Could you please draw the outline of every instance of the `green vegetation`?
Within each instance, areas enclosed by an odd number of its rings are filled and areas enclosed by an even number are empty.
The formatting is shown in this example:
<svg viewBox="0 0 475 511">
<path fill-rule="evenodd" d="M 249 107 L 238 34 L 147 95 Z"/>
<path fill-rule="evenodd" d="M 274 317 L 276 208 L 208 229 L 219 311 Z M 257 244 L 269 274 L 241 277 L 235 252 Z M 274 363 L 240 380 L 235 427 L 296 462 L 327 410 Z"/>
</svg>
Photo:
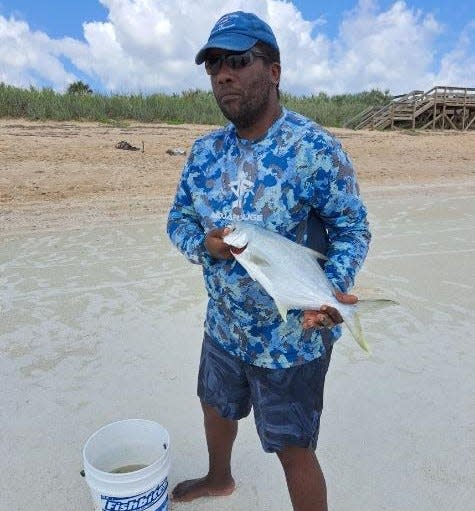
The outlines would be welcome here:
<svg viewBox="0 0 475 511">
<path fill-rule="evenodd" d="M 163 122 L 173 124 L 188 123 L 221 125 L 227 122 L 219 110 L 211 92 L 196 90 L 186 91 L 180 94 L 124 95 L 103 95 L 90 92 L 89 85 L 77 81 L 74 90 L 62 94 L 47 88 L 40 90 L 34 88 L 23 89 L 0 83 L 0 118 L 25 118 L 33 120 L 88 121 L 96 121 L 110 123 L 120 123 L 128 120 L 144 122 Z M 334 127 L 342 126 L 344 122 L 369 106 L 383 105 L 390 101 L 389 91 L 383 92 L 375 90 L 369 92 L 331 96 L 321 93 L 317 95 L 297 97 L 283 92 L 281 100 L 286 107 L 301 113 L 325 126 Z M 77 83 L 83 84 L 78 89 Z"/>
<path fill-rule="evenodd" d="M 81 81 L 78 81 L 71 83 L 68 87 L 66 92 L 69 94 L 74 94 L 78 95 L 91 94 L 93 93 L 93 91 L 88 84 Z"/>
<path fill-rule="evenodd" d="M 283 93 L 281 99 L 282 103 L 288 108 L 298 112 L 316 121 L 324 126 L 331 127 L 342 127 L 344 123 L 352 118 L 370 106 L 382 106 L 388 104 L 392 98 L 388 90 L 384 92 L 377 90 L 373 90 L 352 94 L 346 94 L 330 96 L 322 92 L 317 95 L 305 96 L 298 97 Z"/>
</svg>

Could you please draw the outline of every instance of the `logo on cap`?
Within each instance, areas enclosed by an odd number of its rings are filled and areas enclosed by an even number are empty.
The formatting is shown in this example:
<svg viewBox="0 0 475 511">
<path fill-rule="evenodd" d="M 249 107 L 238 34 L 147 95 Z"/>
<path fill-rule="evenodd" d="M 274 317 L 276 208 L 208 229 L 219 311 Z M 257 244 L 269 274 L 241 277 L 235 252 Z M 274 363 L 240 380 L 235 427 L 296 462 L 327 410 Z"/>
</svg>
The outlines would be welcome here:
<svg viewBox="0 0 475 511">
<path fill-rule="evenodd" d="M 234 14 L 227 14 L 222 17 L 216 24 L 213 30 L 213 32 L 217 32 L 216 31 L 228 29 L 234 27 L 235 25 L 233 18 L 234 18 L 238 17 Z M 227 22 L 231 22 L 228 25 Z"/>
</svg>

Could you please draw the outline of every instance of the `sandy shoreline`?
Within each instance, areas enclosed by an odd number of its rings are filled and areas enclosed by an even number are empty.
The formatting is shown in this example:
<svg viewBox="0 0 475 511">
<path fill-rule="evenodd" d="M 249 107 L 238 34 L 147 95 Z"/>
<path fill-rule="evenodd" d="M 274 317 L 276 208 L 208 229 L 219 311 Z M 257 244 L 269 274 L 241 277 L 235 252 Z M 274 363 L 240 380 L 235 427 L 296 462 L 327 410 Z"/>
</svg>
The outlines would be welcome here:
<svg viewBox="0 0 475 511">
<path fill-rule="evenodd" d="M 158 421 L 170 431 L 172 450 L 170 488 L 185 478 L 202 476 L 208 466 L 201 409 L 195 392 L 206 298 L 200 269 L 172 248 L 166 235 L 164 213 L 167 209 L 185 158 L 168 156 L 165 150 L 176 147 L 190 148 L 193 139 L 211 127 L 142 125 L 121 128 L 94 124 L 38 123 L 0 121 L 0 354 L 2 381 L 0 427 L 5 441 L 0 443 L 0 469 L 6 476 L 0 481 L 0 508 L 15 511 L 24 507 L 22 496 L 42 509 L 93 510 L 86 482 L 80 476 L 83 444 L 96 429 L 119 418 L 146 418 Z M 369 212 L 374 241 L 357 283 L 365 288 L 382 290 L 401 304 L 361 319 L 373 353 L 368 357 L 346 333 L 335 347 L 325 389 L 325 404 L 317 451 L 326 475 L 331 510 L 426 511 L 434 509 L 465 511 L 473 507 L 475 392 L 470 382 L 475 372 L 474 344 L 475 279 L 473 260 L 475 249 L 475 134 L 380 133 L 334 130 L 355 162 Z M 281 467 L 274 456 L 263 454 L 252 417 L 241 421 L 233 455 L 233 471 L 238 490 L 230 497 L 170 505 L 172 511 L 240 510 L 288 511 L 291 506 Z M 116 150 L 113 145 L 124 139 L 140 147 L 144 140 L 145 153 Z"/>
<path fill-rule="evenodd" d="M 213 126 L 124 123 L 120 125 L 89 123 L 36 122 L 4 119 L 0 121 L 0 231 L 11 233 L 26 230 L 37 230 L 72 227 L 86 223 L 105 223 L 149 218 L 165 213 L 168 209 L 186 156 L 169 156 L 166 149 L 184 148 L 188 153 L 195 138 L 212 130 Z M 355 164 L 363 194 L 428 193 L 428 188 L 475 188 L 475 133 L 427 132 L 377 132 L 330 129 L 340 140 Z M 123 139 L 140 148 L 144 145 L 144 152 L 119 150 L 114 145 Z"/>
</svg>

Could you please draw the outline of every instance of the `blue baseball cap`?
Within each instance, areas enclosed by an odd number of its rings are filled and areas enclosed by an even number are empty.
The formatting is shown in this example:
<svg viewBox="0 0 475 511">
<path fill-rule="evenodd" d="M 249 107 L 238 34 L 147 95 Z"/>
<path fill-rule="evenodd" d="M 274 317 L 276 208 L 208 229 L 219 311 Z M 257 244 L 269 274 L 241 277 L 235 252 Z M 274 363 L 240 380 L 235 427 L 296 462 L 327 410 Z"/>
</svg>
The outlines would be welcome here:
<svg viewBox="0 0 475 511">
<path fill-rule="evenodd" d="M 211 48 L 216 48 L 234 51 L 245 51 L 251 48 L 259 41 L 266 43 L 279 50 L 275 36 L 270 26 L 254 14 L 241 11 L 238 11 L 226 14 L 219 19 L 211 31 L 208 41 L 197 54 L 195 58 L 196 64 L 203 64 L 207 50 Z"/>
</svg>

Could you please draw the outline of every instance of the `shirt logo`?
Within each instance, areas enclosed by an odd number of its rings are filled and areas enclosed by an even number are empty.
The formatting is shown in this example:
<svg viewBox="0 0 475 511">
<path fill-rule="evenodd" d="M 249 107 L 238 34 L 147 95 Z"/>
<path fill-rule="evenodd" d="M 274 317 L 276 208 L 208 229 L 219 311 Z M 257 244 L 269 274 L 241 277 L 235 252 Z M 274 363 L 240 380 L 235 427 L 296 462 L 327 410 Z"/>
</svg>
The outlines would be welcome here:
<svg viewBox="0 0 475 511">
<path fill-rule="evenodd" d="M 243 220 L 258 222 L 263 220 L 263 215 L 258 213 L 243 213 L 243 205 L 244 201 L 248 196 L 250 194 L 254 195 L 253 189 L 254 187 L 254 182 L 244 178 L 233 181 L 231 181 L 229 185 L 232 192 L 237 198 L 231 202 L 231 211 L 227 212 L 215 212 L 210 216 L 214 220 L 224 220 L 228 222 L 245 221 Z"/>
<path fill-rule="evenodd" d="M 228 222 L 233 223 L 238 221 L 242 221 L 263 222 L 263 215 L 256 213 L 243 213 L 237 214 L 230 212 L 215 212 L 210 215 L 211 220 L 224 220 Z"/>
<path fill-rule="evenodd" d="M 230 182 L 230 187 L 232 191 L 237 198 L 236 200 L 232 202 L 232 206 L 233 212 L 236 208 L 242 211 L 243 201 L 249 193 L 253 193 L 252 191 L 254 184 L 252 181 L 245 179 Z"/>
</svg>

